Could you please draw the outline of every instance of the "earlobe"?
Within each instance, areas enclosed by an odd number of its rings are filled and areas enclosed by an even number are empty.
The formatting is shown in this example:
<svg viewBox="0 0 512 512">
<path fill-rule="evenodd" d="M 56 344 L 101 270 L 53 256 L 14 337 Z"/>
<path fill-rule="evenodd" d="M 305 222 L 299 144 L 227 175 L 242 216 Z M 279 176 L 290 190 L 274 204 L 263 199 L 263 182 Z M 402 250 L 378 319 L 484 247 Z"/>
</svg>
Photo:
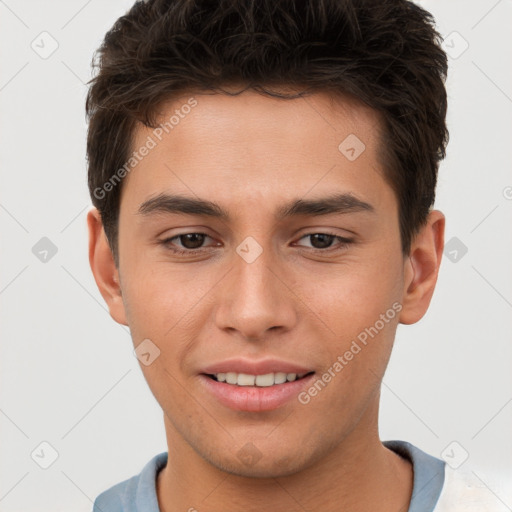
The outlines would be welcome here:
<svg viewBox="0 0 512 512">
<path fill-rule="evenodd" d="M 88 212 L 87 219 L 89 238 L 89 261 L 93 275 L 99 290 L 109 309 L 110 314 L 115 321 L 123 325 L 127 325 L 124 303 L 122 297 L 122 292 L 119 277 L 119 273 L 115 263 L 111 249 L 104 231 L 100 213 L 95 207 Z"/>
<path fill-rule="evenodd" d="M 410 252 L 404 263 L 404 285 L 402 305 L 402 310 L 400 314 L 400 324 L 412 324 L 420 320 L 425 314 L 429 306 L 436 284 L 444 247 L 444 239 L 445 217 L 440 211 L 432 210 L 429 215 L 426 223 L 417 234 L 412 243 Z"/>
</svg>

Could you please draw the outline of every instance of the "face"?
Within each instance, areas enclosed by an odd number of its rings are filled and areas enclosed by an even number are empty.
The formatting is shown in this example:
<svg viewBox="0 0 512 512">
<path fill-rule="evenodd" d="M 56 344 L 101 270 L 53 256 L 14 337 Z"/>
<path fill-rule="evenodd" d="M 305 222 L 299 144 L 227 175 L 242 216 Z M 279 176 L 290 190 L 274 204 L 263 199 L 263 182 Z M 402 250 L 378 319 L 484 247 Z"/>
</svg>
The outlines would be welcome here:
<svg viewBox="0 0 512 512">
<path fill-rule="evenodd" d="M 244 476 L 275 476 L 291 474 L 314 464 L 351 440 L 363 442 L 368 432 L 376 429 L 379 389 L 401 314 L 406 265 L 401 251 L 397 198 L 385 179 L 378 154 L 380 120 L 372 110 L 347 99 L 332 100 L 322 93 L 295 100 L 281 100 L 246 92 L 238 96 L 195 94 L 192 100 L 186 95 L 161 109 L 163 124 L 176 114 L 168 130 L 137 129 L 133 150 L 156 142 L 124 180 L 119 219 L 119 277 L 123 301 L 110 309 L 115 319 L 130 326 L 134 345 L 143 347 L 142 371 L 164 412 L 168 438 L 191 449 L 213 466 Z"/>
</svg>

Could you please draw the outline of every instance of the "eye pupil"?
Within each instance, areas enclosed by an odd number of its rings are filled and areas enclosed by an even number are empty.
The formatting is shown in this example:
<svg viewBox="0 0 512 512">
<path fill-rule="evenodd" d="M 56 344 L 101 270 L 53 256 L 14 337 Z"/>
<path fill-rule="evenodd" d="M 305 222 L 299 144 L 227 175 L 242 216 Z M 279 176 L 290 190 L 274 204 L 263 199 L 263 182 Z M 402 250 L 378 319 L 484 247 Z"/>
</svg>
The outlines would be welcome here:
<svg viewBox="0 0 512 512">
<path fill-rule="evenodd" d="M 317 234 L 310 235 L 311 237 L 311 242 L 314 248 L 324 248 L 329 247 L 332 243 L 335 237 L 336 236 L 332 235 L 319 233 Z M 320 241 L 320 242 L 319 246 L 315 245 L 314 240 Z"/>
<path fill-rule="evenodd" d="M 203 244 L 205 235 L 200 233 L 189 233 L 191 234 L 180 235 L 180 241 L 185 248 L 189 249 L 194 249 L 199 248 Z"/>
</svg>

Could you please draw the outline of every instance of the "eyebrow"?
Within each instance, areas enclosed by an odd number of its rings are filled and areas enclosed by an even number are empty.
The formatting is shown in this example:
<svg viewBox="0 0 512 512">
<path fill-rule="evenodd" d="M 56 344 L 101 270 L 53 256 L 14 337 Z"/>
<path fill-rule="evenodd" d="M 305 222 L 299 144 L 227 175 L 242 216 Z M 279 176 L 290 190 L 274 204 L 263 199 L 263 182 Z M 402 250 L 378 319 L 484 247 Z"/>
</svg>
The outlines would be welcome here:
<svg viewBox="0 0 512 512">
<path fill-rule="evenodd" d="M 332 214 L 341 214 L 365 211 L 375 213 L 375 208 L 370 204 L 348 193 L 340 193 L 321 198 L 308 200 L 302 199 L 297 199 L 278 208 L 275 215 L 278 220 L 299 216 L 320 216 Z M 230 217 L 229 213 L 216 203 L 208 200 L 201 199 L 179 195 L 160 194 L 143 202 L 139 208 L 138 213 L 145 216 L 157 213 L 173 213 L 204 216 L 229 221 Z"/>
</svg>

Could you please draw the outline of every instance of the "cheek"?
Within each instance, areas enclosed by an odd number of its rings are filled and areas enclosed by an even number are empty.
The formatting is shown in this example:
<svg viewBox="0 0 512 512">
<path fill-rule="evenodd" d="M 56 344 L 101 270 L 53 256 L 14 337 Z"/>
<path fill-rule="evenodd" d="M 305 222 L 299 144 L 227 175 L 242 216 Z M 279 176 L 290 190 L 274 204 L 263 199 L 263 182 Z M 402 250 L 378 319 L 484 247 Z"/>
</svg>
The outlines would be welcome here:
<svg viewBox="0 0 512 512">
<path fill-rule="evenodd" d="M 141 271 L 129 271 L 130 278 L 123 281 L 123 298 L 126 314 L 134 344 L 138 345 L 143 339 L 149 339 L 159 347 L 161 353 L 159 362 L 170 368 L 175 368 L 183 359 L 186 352 L 190 350 L 193 340 L 198 339 L 200 331 L 205 324 L 206 306 L 208 302 L 208 294 L 217 281 L 213 272 L 194 275 L 182 270 L 174 270 L 164 263 L 146 265 Z"/>
<path fill-rule="evenodd" d="M 325 365 L 319 373 L 319 379 L 323 376 L 329 381 L 324 392 L 320 382 L 311 392 L 310 399 L 315 395 L 314 406 L 320 412 L 323 407 L 331 407 L 340 412 L 363 408 L 363 406 L 377 390 L 391 353 L 397 325 L 400 306 L 400 266 L 380 257 L 379 262 L 343 268 L 327 277 L 308 281 L 310 285 L 302 290 L 301 296 L 308 297 L 308 303 L 321 321 L 315 321 L 326 337 L 320 345 L 323 355 L 322 360 Z"/>
<path fill-rule="evenodd" d="M 156 327 L 161 323 L 167 324 L 170 320 L 167 315 L 176 316 L 183 312 L 189 297 L 194 295 L 197 285 L 186 272 L 176 270 L 172 271 L 172 267 L 161 261 L 156 261 L 148 254 L 129 254 L 123 263 L 121 270 L 121 278 L 124 302 L 127 304 L 128 314 L 135 325 L 140 322 L 150 323 Z"/>
<path fill-rule="evenodd" d="M 327 282 L 328 286 L 321 287 L 318 282 L 307 291 L 310 305 L 314 305 L 321 321 L 316 321 L 317 326 L 327 326 L 321 330 L 326 334 L 319 344 L 318 350 L 322 351 L 323 367 L 319 370 L 317 378 L 325 383 L 315 381 L 314 386 L 306 390 L 300 403 L 306 404 L 310 413 L 320 415 L 329 409 L 348 421 L 355 421 L 377 393 L 391 353 L 401 306 L 397 296 L 398 287 L 395 282 L 398 278 L 390 272 L 386 274 L 370 268 L 366 272 L 352 273 Z M 340 432 L 349 425 L 341 424 L 336 427 Z"/>
<path fill-rule="evenodd" d="M 391 307 L 393 303 L 400 300 L 401 286 L 402 279 L 399 266 L 390 262 L 380 261 L 366 265 L 342 267 L 335 271 L 331 270 L 313 277 L 298 277 L 301 289 L 300 294 L 304 299 L 304 303 L 311 308 L 326 325 L 331 328 L 337 336 L 344 338 L 357 335 L 359 331 L 373 324 Z"/>
</svg>

